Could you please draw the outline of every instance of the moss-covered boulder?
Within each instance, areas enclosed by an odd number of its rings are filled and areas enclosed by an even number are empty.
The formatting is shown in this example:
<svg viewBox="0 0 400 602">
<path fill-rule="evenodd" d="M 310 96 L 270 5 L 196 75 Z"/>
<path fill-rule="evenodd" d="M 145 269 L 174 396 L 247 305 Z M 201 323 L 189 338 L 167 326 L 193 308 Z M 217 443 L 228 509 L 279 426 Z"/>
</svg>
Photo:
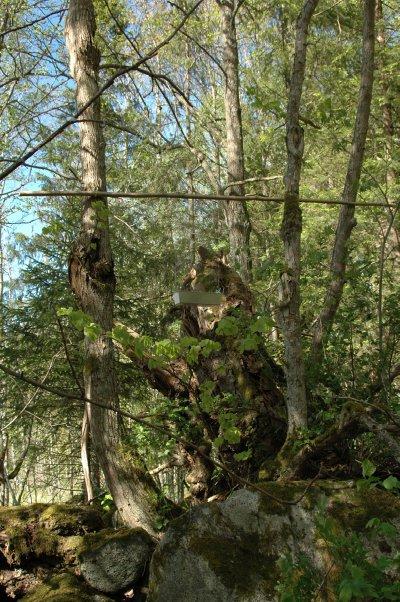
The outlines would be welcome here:
<svg viewBox="0 0 400 602">
<path fill-rule="evenodd" d="M 8 567 L 18 567 L 34 559 L 63 557 L 68 553 L 72 562 L 74 556 L 72 548 L 65 540 L 72 536 L 76 538 L 88 533 L 105 528 L 103 514 L 99 511 L 87 506 L 79 506 L 67 504 L 57 505 L 34 504 L 29 506 L 11 507 L 0 507 L 0 562 L 5 562 Z M 77 539 L 73 545 L 77 546 Z"/>
<path fill-rule="evenodd" d="M 23 597 L 24 602 L 112 602 L 111 599 L 90 589 L 87 585 L 73 574 L 69 572 L 64 572 L 52 577 L 48 579 L 28 595 Z"/>
<path fill-rule="evenodd" d="M 115 593 L 126 590 L 143 580 L 146 573 L 155 544 L 152 538 L 143 529 L 121 529 L 117 531 L 107 529 L 96 533 L 84 536 L 79 556 L 80 571 L 87 583 L 97 590 L 108 593 Z"/>
<path fill-rule="evenodd" d="M 53 532 L 63 536 L 82 535 L 100 530 L 105 527 L 103 514 L 96 509 L 89 506 L 62 504 L 53 504 L 44 509 L 40 515 L 39 520 L 39 525 Z"/>
<path fill-rule="evenodd" d="M 394 564 L 377 572 L 373 568 L 379 558 L 393 558 L 400 547 L 400 498 L 379 489 L 360 491 L 351 483 L 321 482 L 307 490 L 307 482 L 289 484 L 263 483 L 264 492 L 238 489 L 227 500 L 197 507 L 174 521 L 157 547 L 151 562 L 148 602 L 265 602 L 283 599 L 298 600 L 338 600 L 340 588 L 353 579 L 352 566 L 357 574 L 357 586 L 371 592 L 376 591 L 381 599 L 386 599 L 382 592 L 396 590 Z M 386 598 L 400 600 L 400 588 L 397 597 Z"/>
</svg>

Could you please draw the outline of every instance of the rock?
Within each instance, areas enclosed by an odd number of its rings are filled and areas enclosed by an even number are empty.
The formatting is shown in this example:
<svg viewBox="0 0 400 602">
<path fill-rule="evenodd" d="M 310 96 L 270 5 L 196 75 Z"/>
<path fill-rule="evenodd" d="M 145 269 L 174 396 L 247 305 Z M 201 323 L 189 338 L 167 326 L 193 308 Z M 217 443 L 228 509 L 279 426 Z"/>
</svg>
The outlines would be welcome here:
<svg viewBox="0 0 400 602">
<path fill-rule="evenodd" d="M 37 575 L 28 572 L 22 569 L 9 570 L 5 569 L 0 571 L 0 600 L 8 600 L 19 599 L 31 591 L 41 583 L 41 579 L 39 579 Z"/>
<path fill-rule="evenodd" d="M 66 504 L 54 505 L 34 504 L 29 506 L 10 507 L 0 508 L 0 563 L 5 562 L 8 567 L 17 567 L 29 560 L 53 557 L 64 556 L 64 547 L 68 548 L 62 536 L 78 538 L 83 535 L 104 528 L 105 524 L 103 514 L 99 511 L 86 506 L 77 506 Z M 77 545 L 77 538 L 74 545 Z"/>
<path fill-rule="evenodd" d="M 394 551 L 400 544 L 400 499 L 390 493 L 376 489 L 360 492 L 350 483 L 320 482 L 306 493 L 299 503 L 292 505 L 282 505 L 258 491 L 244 490 L 235 491 L 224 501 L 197 506 L 181 517 L 172 522 L 164 537 L 155 550 L 151 563 L 148 602 L 268 602 L 280 599 L 276 590 L 278 583 L 292 575 L 296 587 L 302 577 L 314 582 L 312 593 L 292 595 L 291 600 L 311 600 L 316 589 L 322 583 L 315 600 L 338 600 L 332 592 L 336 586 L 337 569 L 341 557 L 332 552 L 320 530 L 324 524 L 332 529 L 338 539 L 341 535 L 344 542 L 351 541 L 352 534 L 360 541 L 367 541 L 364 537 L 366 523 L 373 518 L 378 518 L 387 524 L 393 524 L 395 541 L 389 541 L 384 534 L 377 535 L 372 542 L 368 539 L 368 554 L 372 561 L 382 555 L 382 549 Z M 290 501 L 297 500 L 306 489 L 307 483 L 286 484 L 266 483 L 262 485 L 266 492 L 278 498 Z M 282 574 L 279 561 L 289 552 L 291 560 Z M 297 573 L 289 570 L 296 563 L 303 563 Z"/>
<path fill-rule="evenodd" d="M 121 529 L 117 531 L 106 529 L 97 533 L 85 536 L 83 540 L 83 549 L 79 555 L 80 571 L 87 583 L 97 590 L 108 593 L 115 593 L 126 590 L 142 579 L 145 573 L 155 546 L 152 538 L 143 529 Z"/>
<path fill-rule="evenodd" d="M 66 504 L 54 504 L 47 507 L 41 514 L 39 518 L 39 526 L 43 527 L 53 532 L 63 536 L 82 535 L 103 529 L 105 525 L 102 513 L 95 509 L 89 506 L 78 506 Z"/>
<path fill-rule="evenodd" d="M 93 592 L 85 583 L 81 581 L 73 574 L 68 572 L 64 572 L 48 579 L 28 595 L 23 597 L 24 602 L 112 602 L 111 598 Z"/>
</svg>

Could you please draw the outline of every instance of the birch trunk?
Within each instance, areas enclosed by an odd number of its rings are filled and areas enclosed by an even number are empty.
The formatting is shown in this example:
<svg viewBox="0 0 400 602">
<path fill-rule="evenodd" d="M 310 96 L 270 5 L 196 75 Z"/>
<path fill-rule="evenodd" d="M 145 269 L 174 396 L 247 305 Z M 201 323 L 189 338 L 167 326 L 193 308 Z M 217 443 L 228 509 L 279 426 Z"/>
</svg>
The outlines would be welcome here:
<svg viewBox="0 0 400 602">
<path fill-rule="evenodd" d="M 313 365 L 318 367 L 322 361 L 323 342 L 331 329 L 341 300 L 346 279 L 345 277 L 348 253 L 348 244 L 353 229 L 356 225 L 355 214 L 355 208 L 364 154 L 371 104 L 374 74 L 375 20 L 375 0 L 364 0 L 364 15 L 361 78 L 357 111 L 349 160 L 342 198 L 346 204 L 341 207 L 337 225 L 330 269 L 330 280 L 326 293 L 323 307 L 314 325 L 312 353 L 313 357 Z"/>
<path fill-rule="evenodd" d="M 294 57 L 289 92 L 286 126 L 287 165 L 285 179 L 285 193 L 284 212 L 281 230 L 281 236 L 284 245 L 285 267 L 280 279 L 279 306 L 279 321 L 284 342 L 285 354 L 286 394 L 286 402 L 288 417 L 288 437 L 307 425 L 307 407 L 304 362 L 302 346 L 300 308 L 301 301 L 299 284 L 301 263 L 301 245 L 302 217 L 299 201 L 299 188 L 304 147 L 304 132 L 299 123 L 300 105 L 305 73 L 308 29 L 311 18 L 319 0 L 308 0 L 304 5 L 297 19 Z"/>
<path fill-rule="evenodd" d="M 109 234 L 107 199 L 90 197 L 84 200 L 80 234 L 75 243 L 70 257 L 69 274 L 71 287 L 81 308 L 103 331 L 96 340 L 85 337 L 85 367 L 84 376 L 85 394 L 88 399 L 99 400 L 118 410 L 118 397 L 113 344 L 107 333 L 113 328 L 113 308 L 115 288 L 114 266 Z M 119 420 L 116 412 L 94 406 L 90 407 L 90 427 L 94 449 L 100 463 L 108 487 L 124 522 L 132 526 L 140 526 L 154 534 L 155 509 L 157 497 L 155 487 L 136 453 L 124 448 L 121 436 Z M 76 82 L 76 94 L 78 109 L 98 92 L 98 73 L 100 56 L 94 42 L 95 30 L 95 15 L 92 0 L 70 0 L 66 25 L 66 42 L 69 53 L 71 73 Z M 82 179 L 85 190 L 106 190 L 105 163 L 105 145 L 101 126 L 100 102 L 96 101 L 83 113 L 80 128 Z"/>
<path fill-rule="evenodd" d="M 245 179 L 243 137 L 240 97 L 239 63 L 237 39 L 235 19 L 236 3 L 232 0 L 221 1 L 217 0 L 220 7 L 222 23 L 223 55 L 223 62 L 225 82 L 225 109 L 226 131 L 226 151 L 228 183 L 235 182 L 241 182 Z M 229 232 L 230 254 L 230 265 L 238 270 L 244 282 L 248 283 L 251 279 L 250 226 L 248 211 L 245 202 L 229 201 L 225 202 L 225 217 Z M 236 184 L 228 188 L 228 195 L 244 195 L 244 184 Z"/>
</svg>

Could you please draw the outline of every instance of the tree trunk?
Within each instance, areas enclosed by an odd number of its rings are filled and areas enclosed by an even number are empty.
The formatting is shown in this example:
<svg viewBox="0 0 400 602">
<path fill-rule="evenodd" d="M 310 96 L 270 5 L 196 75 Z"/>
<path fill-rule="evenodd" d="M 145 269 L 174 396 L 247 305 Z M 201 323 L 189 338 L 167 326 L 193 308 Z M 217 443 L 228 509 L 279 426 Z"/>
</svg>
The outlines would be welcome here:
<svg viewBox="0 0 400 602">
<path fill-rule="evenodd" d="M 377 32 L 376 39 L 381 51 L 377 56 L 376 65 L 382 98 L 382 102 L 381 106 L 385 141 L 385 159 L 387 164 L 386 175 L 386 199 L 388 203 L 395 203 L 394 196 L 394 187 L 398 178 L 398 171 L 395 167 L 395 160 L 394 153 L 395 143 L 394 136 L 395 132 L 394 113 L 394 99 L 391 91 L 386 69 L 387 67 L 385 52 L 387 51 L 387 43 L 382 3 L 382 0 L 376 0 L 376 26 Z M 388 221 L 391 226 L 389 237 L 392 249 L 395 251 L 397 257 L 400 257 L 400 234 L 398 226 L 394 223 L 393 216 L 393 209 L 388 208 Z"/>
<path fill-rule="evenodd" d="M 235 20 L 236 4 L 233 0 L 222 1 L 218 0 L 221 12 L 222 22 L 222 34 L 224 50 L 225 104 L 226 134 L 226 152 L 228 179 L 228 184 L 232 182 L 241 182 L 245 179 L 242 121 L 240 100 L 239 61 Z M 238 270 L 244 282 L 248 283 L 251 279 L 250 226 L 248 211 L 245 201 L 225 201 L 225 215 L 229 232 L 230 254 L 230 263 L 233 268 Z M 244 184 L 236 184 L 228 187 L 228 195 L 244 195 Z"/>
<path fill-rule="evenodd" d="M 86 502 L 90 502 L 94 496 L 93 486 L 91 477 L 90 454 L 90 413 L 91 407 L 89 403 L 86 403 L 82 422 L 81 435 L 81 462 L 84 479 L 84 497 Z"/>
<path fill-rule="evenodd" d="M 188 365 L 184 357 L 176 359 L 161 367 L 149 368 L 150 355 L 138 356 L 133 348 L 125 348 L 121 351 L 132 360 L 152 385 L 176 404 L 182 402 L 181 409 L 186 412 L 188 427 L 185 437 L 208 455 L 211 451 L 211 443 L 220 433 L 218 414 L 222 410 L 218 406 L 205 409 L 201 398 L 203 383 L 214 383 L 213 395 L 220 399 L 226 399 L 226 411 L 237 412 L 237 426 L 241 434 L 240 443 L 224 444 L 218 449 L 218 456 L 235 471 L 243 476 L 254 478 L 264 461 L 275 456 L 284 442 L 286 433 L 286 422 L 282 415 L 284 403 L 280 388 L 283 383 L 283 372 L 269 355 L 261 339 L 256 349 L 241 351 L 238 343 L 246 330 L 234 337 L 221 335 L 216 332 L 219 322 L 226 317 L 240 314 L 242 323 L 248 325 L 256 319 L 251 292 L 237 273 L 226 264 L 224 258 L 199 247 L 200 259 L 184 279 L 183 290 L 214 290 L 217 283 L 226 300 L 219 306 L 211 308 L 188 306 L 181 306 L 182 332 L 184 336 L 215 340 L 220 343 L 220 350 L 207 357 L 201 357 L 196 365 Z M 226 482 L 211 483 L 213 464 L 189 445 L 182 444 L 177 454 L 185 460 L 186 478 L 193 501 L 204 501 L 211 494 L 226 486 Z M 251 450 L 251 458 L 246 461 L 237 461 L 234 454 Z M 129 331 L 133 337 L 138 336 L 135 332 Z"/>
<path fill-rule="evenodd" d="M 113 307 L 115 287 L 114 267 L 109 235 L 107 200 L 103 198 L 90 197 L 84 200 L 80 234 L 75 243 L 70 257 L 69 274 L 71 287 L 81 308 L 101 329 L 101 333 L 96 340 L 85 336 L 85 359 L 84 382 L 86 399 L 100 400 L 117 409 L 118 399 L 113 343 L 107 333 L 113 328 Z M 140 526 L 153 534 L 157 499 L 155 487 L 136 453 L 124 448 L 117 413 L 93 406 L 90 415 L 90 422 L 93 444 L 108 486 L 123 520 L 131 526 Z M 100 56 L 94 42 L 95 30 L 95 15 L 92 0 L 70 0 L 66 25 L 66 40 L 70 58 L 70 69 L 77 85 L 76 93 L 78 109 L 98 92 L 98 73 Z M 101 124 L 100 104 L 99 99 L 84 112 L 80 126 L 82 181 L 85 190 L 106 190 L 105 165 L 105 146 Z"/>
<path fill-rule="evenodd" d="M 285 199 L 281 235 L 284 244 L 285 268 L 280 279 L 279 306 L 279 321 L 285 349 L 286 397 L 288 417 L 288 436 L 293 435 L 298 429 L 307 427 L 307 408 L 304 363 L 302 345 L 300 307 L 300 284 L 302 216 L 299 201 L 299 188 L 304 147 L 304 132 L 299 123 L 300 106 L 305 72 L 308 29 L 311 18 L 319 0 L 307 0 L 297 20 L 294 58 L 290 84 L 287 112 L 286 129 L 287 164 L 285 180 Z"/>
<path fill-rule="evenodd" d="M 330 268 L 331 279 L 327 289 L 323 306 L 314 326 L 312 351 L 314 368 L 322 363 L 323 342 L 331 330 L 342 295 L 346 280 L 345 276 L 348 252 L 348 244 L 352 231 L 356 224 L 354 214 L 364 154 L 371 104 L 374 74 L 375 18 L 375 0 L 364 0 L 364 16 L 361 78 L 358 105 L 346 178 L 342 195 L 342 199 L 346 204 L 342 205 L 336 230 L 335 239 Z"/>
</svg>

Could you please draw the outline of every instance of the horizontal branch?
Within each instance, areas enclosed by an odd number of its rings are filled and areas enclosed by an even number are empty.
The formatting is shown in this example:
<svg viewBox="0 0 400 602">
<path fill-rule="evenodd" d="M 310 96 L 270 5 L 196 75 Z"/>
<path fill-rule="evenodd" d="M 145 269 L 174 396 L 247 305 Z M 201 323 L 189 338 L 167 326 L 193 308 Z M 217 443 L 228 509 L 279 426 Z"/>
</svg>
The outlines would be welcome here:
<svg viewBox="0 0 400 602">
<path fill-rule="evenodd" d="M 70 197 L 80 196 L 85 197 L 133 198 L 134 199 L 168 199 L 177 200 L 182 199 L 205 200 L 218 200 L 241 201 L 245 200 L 283 204 L 285 200 L 284 197 L 269 197 L 259 194 L 239 196 L 239 195 L 208 194 L 175 192 L 169 193 L 123 192 L 91 191 L 48 191 L 23 191 L 18 194 L 22 197 L 55 197 L 59 196 Z M 389 207 L 396 208 L 397 204 L 393 204 L 372 201 L 348 203 L 342 200 L 324 199 L 310 199 L 300 198 L 298 202 L 309 204 L 338 205 L 348 205 L 362 207 L 383 207 L 387 209 Z"/>
<path fill-rule="evenodd" d="M 224 192 L 231 187 L 234 186 L 240 185 L 253 182 L 268 181 L 277 180 L 282 179 L 283 176 L 279 175 L 275 175 L 271 176 L 261 176 L 248 178 L 240 181 L 231 182 L 225 186 L 223 187 L 222 191 Z"/>
</svg>

